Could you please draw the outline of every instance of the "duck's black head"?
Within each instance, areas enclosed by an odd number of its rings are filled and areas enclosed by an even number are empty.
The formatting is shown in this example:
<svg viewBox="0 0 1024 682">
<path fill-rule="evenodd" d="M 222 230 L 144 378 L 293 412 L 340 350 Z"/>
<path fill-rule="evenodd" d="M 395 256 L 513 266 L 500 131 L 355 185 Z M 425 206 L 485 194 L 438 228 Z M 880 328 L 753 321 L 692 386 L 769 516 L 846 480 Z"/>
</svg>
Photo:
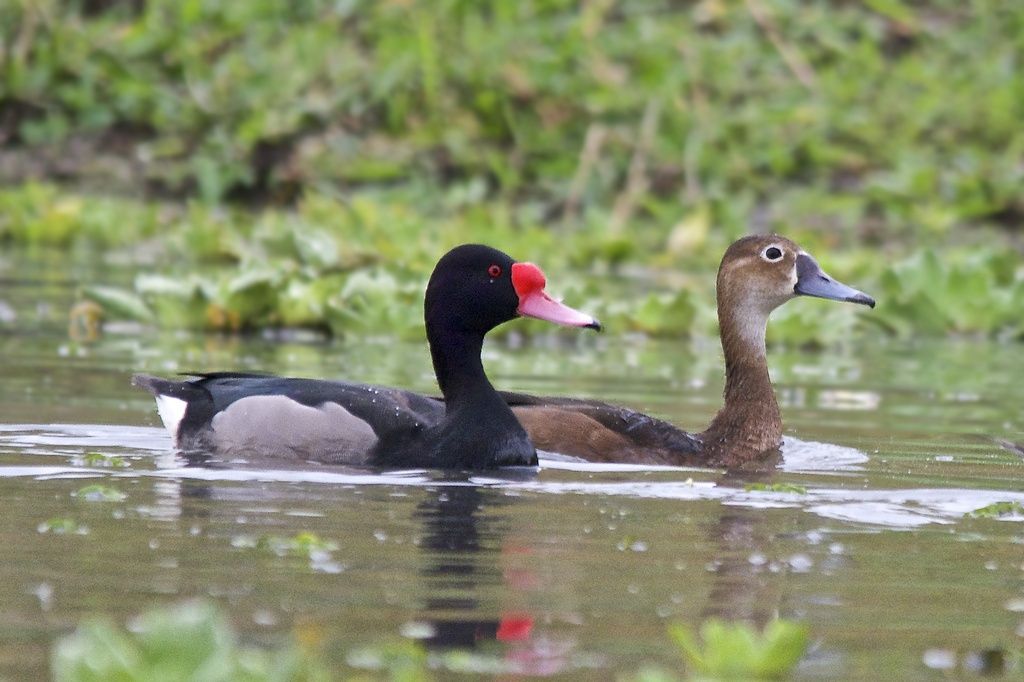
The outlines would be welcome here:
<svg viewBox="0 0 1024 682">
<path fill-rule="evenodd" d="M 485 245 L 467 244 L 452 249 L 439 260 L 428 283 L 425 296 L 425 318 L 428 328 L 442 327 L 451 331 L 482 336 L 498 325 L 522 315 L 566 325 L 599 329 L 600 325 L 594 318 L 553 300 L 544 292 L 545 278 L 540 269 L 531 263 L 518 263 L 505 253 Z"/>
</svg>

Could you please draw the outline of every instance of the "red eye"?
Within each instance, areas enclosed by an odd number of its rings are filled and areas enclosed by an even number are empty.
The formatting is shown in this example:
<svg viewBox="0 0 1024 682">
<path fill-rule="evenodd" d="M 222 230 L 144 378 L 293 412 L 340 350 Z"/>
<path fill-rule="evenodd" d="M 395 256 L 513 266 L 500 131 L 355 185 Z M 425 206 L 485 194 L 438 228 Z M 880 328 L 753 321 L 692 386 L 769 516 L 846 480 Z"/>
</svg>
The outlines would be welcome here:
<svg viewBox="0 0 1024 682">
<path fill-rule="evenodd" d="M 495 264 L 488 267 L 488 273 L 491 278 L 496 278 L 500 276 L 502 272 L 501 267 Z"/>
</svg>

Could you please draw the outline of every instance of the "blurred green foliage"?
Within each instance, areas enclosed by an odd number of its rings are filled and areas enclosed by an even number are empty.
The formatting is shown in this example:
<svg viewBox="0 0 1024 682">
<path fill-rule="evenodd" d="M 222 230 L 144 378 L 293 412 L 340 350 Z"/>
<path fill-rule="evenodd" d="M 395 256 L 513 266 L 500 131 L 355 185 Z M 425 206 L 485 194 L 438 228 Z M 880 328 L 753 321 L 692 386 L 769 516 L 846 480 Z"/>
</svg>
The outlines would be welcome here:
<svg viewBox="0 0 1024 682">
<path fill-rule="evenodd" d="M 428 651 L 418 642 L 407 639 L 350 650 L 345 660 L 350 669 L 344 676 L 330 670 L 315 649 L 317 632 L 303 633 L 275 649 L 260 649 L 242 645 L 224 610 L 211 601 L 192 601 L 171 607 L 153 608 L 133 620 L 126 631 L 105 618 L 84 619 L 74 632 L 57 640 L 51 651 L 53 679 L 59 682 L 189 680 L 270 682 L 325 681 L 335 679 L 385 679 L 408 682 L 424 682 L 459 675 L 515 676 L 522 674 L 522 662 L 499 651 L 448 650 Z M 712 618 L 701 625 L 702 642 L 698 645 L 684 625 L 671 626 L 669 633 L 686 659 L 691 679 L 726 680 L 778 680 L 787 677 L 807 648 L 808 630 L 804 625 L 779 619 L 768 624 L 763 633 L 744 623 L 729 624 Z M 634 678 L 663 682 L 679 679 L 673 673 L 649 668 Z"/>
<path fill-rule="evenodd" d="M 771 621 L 760 632 L 748 623 L 731 623 L 709 618 L 700 628 L 701 641 L 696 640 L 690 630 L 683 626 L 675 626 L 668 631 L 684 655 L 691 670 L 706 678 L 721 680 L 775 680 L 787 678 L 807 649 L 809 642 L 809 630 L 806 625 L 793 621 L 778 619 Z"/>
<path fill-rule="evenodd" d="M 965 514 L 966 517 L 981 518 L 999 518 L 1007 516 L 1024 516 L 1024 506 L 1020 502 L 1010 501 L 1000 501 L 974 510 Z"/>
<path fill-rule="evenodd" d="M 757 483 L 747 484 L 744 489 L 748 492 L 772 492 L 781 493 L 806 494 L 807 490 L 805 486 L 794 484 L 778 482 L 779 483 Z"/>
<path fill-rule="evenodd" d="M 746 622 L 728 622 L 712 617 L 702 623 L 698 640 L 689 628 L 679 624 L 669 627 L 669 634 L 676 644 L 687 664 L 687 680 L 703 680 L 720 682 L 735 681 L 747 682 L 788 679 L 809 646 L 809 630 L 806 625 L 791 620 L 777 619 L 770 622 L 761 630 Z M 647 668 L 635 677 L 636 682 L 674 682 L 680 678 L 676 674 L 656 668 Z"/>
<path fill-rule="evenodd" d="M 189 680 L 267 682 L 327 681 L 332 678 L 324 664 L 314 655 L 293 644 L 271 651 L 241 646 L 237 635 L 221 611 L 210 602 L 191 602 L 172 608 L 151 610 L 138 618 L 127 632 L 105 619 L 96 618 L 82 622 L 75 632 L 60 639 L 52 650 L 53 679 L 59 682 L 106 682 L 112 680 L 127 682 L 150 682 L 156 680 Z"/>
<path fill-rule="evenodd" d="M 314 533 L 306 531 L 291 537 L 271 536 L 263 536 L 256 538 L 245 536 L 239 536 L 233 539 L 232 545 L 239 548 L 250 548 L 268 551 L 280 557 L 289 556 L 308 558 L 319 553 L 328 553 L 338 550 L 338 545 L 334 542 L 322 539 Z"/>
<path fill-rule="evenodd" d="M 524 0 L 510 4 L 466 0 L 363 2 L 330 0 L 224 2 L 212 0 L 11 0 L 0 7 L 0 140 L 65 177 L 85 179 L 98 174 L 170 194 L 289 201 L 309 187 L 413 186 L 434 207 L 500 198 L 519 219 L 586 217 L 594 213 L 620 233 L 634 216 L 674 222 L 702 209 L 733 237 L 756 225 L 781 230 L 792 224 L 864 230 L 876 237 L 913 229 L 940 233 L 981 220 L 1016 225 L 1023 214 L 1024 82 L 1018 76 L 1024 4 L 986 0 L 827 2 L 773 0 L 672 2 L 668 0 Z M 113 171 L 101 159 L 122 158 L 125 167 Z"/>
<path fill-rule="evenodd" d="M 73 497 L 92 502 L 120 502 L 126 500 L 129 495 L 115 488 L 101 484 L 90 484 L 79 489 L 72 494 Z"/>
<path fill-rule="evenodd" d="M 1024 279 L 1021 275 L 1021 257 L 1014 252 L 989 248 L 976 250 L 968 254 L 940 253 L 930 250 L 923 251 L 886 269 L 881 280 L 881 289 L 877 294 L 888 302 L 879 310 L 881 323 L 901 336 L 932 335 L 950 331 L 963 334 L 979 334 L 994 333 L 1019 338 L 1024 334 Z"/>
<path fill-rule="evenodd" d="M 1024 333 L 1024 274 L 1014 247 L 1024 211 L 1024 82 L 1016 72 L 1024 30 L 1024 4 L 979 0 L 808 2 L 793 0 L 592 0 L 525 0 L 513 3 L 324 0 L 223 2 L 215 0 L 15 0 L 0 4 L 0 180 L 17 181 L 0 192 L 0 242 L 86 251 L 115 247 L 148 267 L 129 290 L 96 282 L 81 292 L 110 318 L 128 318 L 169 327 L 233 331 L 274 326 L 312 327 L 334 334 L 421 336 L 421 293 L 432 264 L 444 249 L 464 241 L 484 241 L 546 268 L 554 292 L 603 319 L 610 330 L 674 336 L 715 332 L 713 271 L 726 244 L 741 233 L 774 230 L 801 241 L 836 276 L 875 295 L 881 305 L 872 313 L 818 301 L 789 304 L 775 314 L 768 338 L 775 343 L 829 345 L 866 327 L 902 336 L 954 333 L 1020 338 Z M 70 181 L 77 191 L 38 180 Z"/>
<path fill-rule="evenodd" d="M 42 534 L 47 533 L 51 533 L 57 535 L 87 535 L 89 531 L 88 527 L 71 518 L 63 517 L 54 517 L 42 522 L 37 526 L 37 531 Z"/>
<path fill-rule="evenodd" d="M 486 241 L 522 260 L 536 259 L 548 275 L 550 291 L 600 318 L 611 332 L 677 337 L 716 333 L 714 268 L 725 245 L 713 238 L 675 254 L 665 242 L 673 237 L 652 230 L 635 236 L 629 247 L 638 251 L 622 261 L 623 248 L 597 226 L 562 231 L 537 224 L 515 225 L 499 204 L 487 203 L 440 218 L 421 214 L 407 197 L 360 195 L 347 200 L 309 192 L 293 209 L 266 209 L 255 213 L 222 205 L 151 203 L 61 192 L 52 186 L 31 184 L 0 191 L 0 239 L 41 246 L 69 246 L 86 254 L 119 246 L 127 258 L 164 263 L 140 270 L 131 289 L 95 283 L 82 287 L 81 296 L 100 305 L 106 319 L 128 319 L 173 328 L 231 332 L 268 327 L 304 327 L 336 335 L 390 335 L 410 339 L 422 339 L 422 291 L 435 261 L 445 249 L 466 241 Z M 793 231 L 833 275 L 873 294 L 880 301 L 876 311 L 820 300 L 797 300 L 775 311 L 769 329 L 770 343 L 829 346 L 869 329 L 901 336 L 956 334 L 1024 338 L 1024 265 L 1014 251 L 1001 246 L 921 247 L 909 256 L 887 260 L 874 248 L 830 248 L 812 232 Z M 552 329 L 533 323 L 501 327 L 501 331 Z"/>
</svg>

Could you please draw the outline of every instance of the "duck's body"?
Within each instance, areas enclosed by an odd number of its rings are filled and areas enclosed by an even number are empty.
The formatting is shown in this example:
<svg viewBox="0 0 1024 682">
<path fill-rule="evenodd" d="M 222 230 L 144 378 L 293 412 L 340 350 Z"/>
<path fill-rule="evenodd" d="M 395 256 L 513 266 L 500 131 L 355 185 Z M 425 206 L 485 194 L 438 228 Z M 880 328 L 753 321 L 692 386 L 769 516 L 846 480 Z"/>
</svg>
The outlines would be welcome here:
<svg viewBox="0 0 1024 682">
<path fill-rule="evenodd" d="M 425 300 L 425 320 L 434 367 L 445 403 L 405 390 L 354 383 L 231 373 L 204 374 L 190 381 L 172 381 L 139 374 L 133 382 L 155 394 L 161 418 L 181 450 L 198 452 L 224 459 L 288 462 L 448 468 L 482 468 L 536 464 L 536 450 L 521 425 L 485 376 L 480 357 L 484 335 L 494 327 L 521 314 L 573 326 L 600 327 L 594 319 L 551 300 L 544 292 L 544 276 L 534 264 L 516 262 L 501 252 L 479 245 L 466 245 L 452 250 L 439 261 L 428 285 Z"/>
<path fill-rule="evenodd" d="M 140 375 L 135 378 L 135 384 L 147 388 L 157 396 L 158 408 L 165 424 L 175 437 L 177 448 L 189 452 L 213 453 L 220 458 L 275 459 L 348 464 L 366 464 L 373 460 L 377 452 L 387 452 L 389 441 L 418 441 L 429 426 L 441 423 L 445 415 L 444 406 L 409 391 L 362 384 L 236 373 L 199 374 L 194 380 L 181 382 Z"/>
<path fill-rule="evenodd" d="M 724 254 L 717 281 L 718 314 L 726 371 L 724 406 L 704 431 L 693 435 L 668 423 L 636 411 L 597 401 L 505 394 L 508 403 L 538 448 L 592 461 L 649 463 L 733 468 L 770 458 L 782 444 L 782 419 L 769 376 L 765 350 L 765 335 L 768 318 L 773 309 L 800 294 L 875 306 L 872 298 L 826 276 L 817 263 L 794 243 L 777 235 L 745 237 L 734 243 Z"/>
<path fill-rule="evenodd" d="M 680 465 L 688 455 L 698 456 L 703 444 L 698 436 L 688 433 L 670 423 L 631 409 L 600 401 L 502 392 L 504 398 L 537 447 L 545 451 L 577 457 L 591 462 L 637 463 Z"/>
</svg>

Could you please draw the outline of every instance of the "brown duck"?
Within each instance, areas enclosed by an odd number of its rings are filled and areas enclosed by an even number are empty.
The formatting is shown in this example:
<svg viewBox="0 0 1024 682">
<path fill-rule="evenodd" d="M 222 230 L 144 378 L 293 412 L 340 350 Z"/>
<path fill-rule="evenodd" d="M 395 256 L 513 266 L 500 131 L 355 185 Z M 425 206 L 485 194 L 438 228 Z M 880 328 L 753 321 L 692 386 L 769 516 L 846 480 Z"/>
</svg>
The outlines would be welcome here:
<svg viewBox="0 0 1024 682">
<path fill-rule="evenodd" d="M 796 296 L 809 296 L 874 306 L 876 302 L 867 295 L 829 277 L 809 254 L 792 241 L 776 235 L 744 237 L 731 245 L 723 257 L 717 276 L 717 307 L 726 372 L 723 407 L 703 433 L 690 434 L 666 422 L 629 409 L 596 401 L 507 393 L 503 394 L 538 449 L 600 462 L 627 462 L 709 466 L 733 468 L 774 456 L 782 444 L 782 420 L 770 380 L 765 351 L 765 333 L 770 312 Z"/>
</svg>

